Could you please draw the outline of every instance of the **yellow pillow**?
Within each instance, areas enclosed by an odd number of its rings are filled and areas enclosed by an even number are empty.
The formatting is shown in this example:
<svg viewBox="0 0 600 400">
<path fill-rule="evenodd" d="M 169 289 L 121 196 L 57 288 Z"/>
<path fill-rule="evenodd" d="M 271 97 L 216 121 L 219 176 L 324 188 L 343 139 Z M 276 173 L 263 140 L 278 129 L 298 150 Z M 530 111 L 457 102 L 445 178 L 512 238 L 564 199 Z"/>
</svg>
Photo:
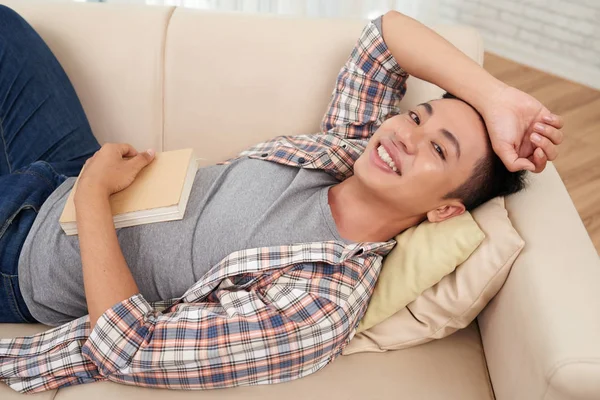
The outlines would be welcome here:
<svg viewBox="0 0 600 400">
<path fill-rule="evenodd" d="M 422 292 L 438 283 L 443 277 L 451 273 L 471 255 L 483 240 L 485 235 L 468 211 L 459 216 L 454 217 L 440 223 L 431 223 L 426 221 L 405 231 L 396 237 L 397 244 L 384 259 L 379 278 L 366 312 L 358 326 L 357 333 L 367 330 L 393 315 L 417 298 Z"/>
</svg>

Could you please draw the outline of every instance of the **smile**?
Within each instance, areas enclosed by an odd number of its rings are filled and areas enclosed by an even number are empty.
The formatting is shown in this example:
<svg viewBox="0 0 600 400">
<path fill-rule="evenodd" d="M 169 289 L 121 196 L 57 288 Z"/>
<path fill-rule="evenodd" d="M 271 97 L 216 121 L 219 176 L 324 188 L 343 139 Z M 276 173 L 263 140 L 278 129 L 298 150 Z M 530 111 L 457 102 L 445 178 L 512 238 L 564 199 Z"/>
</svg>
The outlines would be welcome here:
<svg viewBox="0 0 600 400">
<path fill-rule="evenodd" d="M 389 154 L 386 150 L 383 145 L 379 145 L 376 150 L 377 151 L 377 155 L 380 161 L 385 164 L 388 168 L 388 169 L 401 176 L 401 173 Z"/>
</svg>

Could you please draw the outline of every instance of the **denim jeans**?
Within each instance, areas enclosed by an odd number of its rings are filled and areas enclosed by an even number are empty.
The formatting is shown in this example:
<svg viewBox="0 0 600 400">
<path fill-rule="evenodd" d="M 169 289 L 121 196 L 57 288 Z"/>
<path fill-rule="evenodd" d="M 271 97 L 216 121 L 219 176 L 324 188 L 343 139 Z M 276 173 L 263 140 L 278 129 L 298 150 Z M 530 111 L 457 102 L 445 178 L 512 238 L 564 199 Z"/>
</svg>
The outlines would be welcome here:
<svg viewBox="0 0 600 400">
<path fill-rule="evenodd" d="M 25 239 L 44 201 L 69 176 L 77 176 L 86 160 L 101 148 L 93 135 L 83 109 L 72 85 L 62 67 L 42 39 L 26 21 L 10 8 L 0 5 L 0 279 L 0 323 L 13 322 L 36 322 L 24 303 L 18 280 L 18 259 Z"/>
</svg>

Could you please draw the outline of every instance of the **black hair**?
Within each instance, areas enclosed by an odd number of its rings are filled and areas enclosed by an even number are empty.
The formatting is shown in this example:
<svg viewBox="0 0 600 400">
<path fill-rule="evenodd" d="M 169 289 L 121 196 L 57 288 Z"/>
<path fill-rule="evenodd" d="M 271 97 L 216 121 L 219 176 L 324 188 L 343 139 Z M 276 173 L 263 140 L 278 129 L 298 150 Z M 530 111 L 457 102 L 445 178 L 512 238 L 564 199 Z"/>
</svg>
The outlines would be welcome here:
<svg viewBox="0 0 600 400">
<path fill-rule="evenodd" d="M 526 187 L 526 171 L 522 170 L 516 172 L 512 172 L 508 170 L 502 161 L 493 150 L 491 142 L 486 129 L 487 147 L 487 152 L 476 163 L 473 171 L 470 177 L 460 186 L 444 196 L 444 199 L 460 199 L 468 212 L 491 199 L 500 196 L 506 196 L 520 191 Z M 485 122 L 482 116 L 475 108 L 465 101 L 447 92 L 441 97 L 444 99 L 453 99 L 462 101 L 472 107 L 477 113 L 485 128 Z"/>
</svg>

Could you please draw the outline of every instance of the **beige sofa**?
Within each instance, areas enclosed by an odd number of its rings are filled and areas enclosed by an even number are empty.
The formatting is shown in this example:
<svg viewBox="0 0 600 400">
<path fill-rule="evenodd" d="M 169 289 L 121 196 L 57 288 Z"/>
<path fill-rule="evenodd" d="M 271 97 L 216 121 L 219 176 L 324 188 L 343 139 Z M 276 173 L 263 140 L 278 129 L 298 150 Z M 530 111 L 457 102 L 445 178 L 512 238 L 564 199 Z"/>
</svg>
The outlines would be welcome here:
<svg viewBox="0 0 600 400">
<path fill-rule="evenodd" d="M 117 6 L 102 4 L 33 4 L 23 0 L 0 0 L 20 12 L 40 33 L 63 64 L 77 91 L 99 141 L 128 141 L 140 150 L 150 147 L 165 150 L 194 146 L 204 166 L 231 156 L 251 144 L 278 135 L 316 132 L 337 74 L 364 25 L 364 21 L 310 19 L 213 13 L 173 7 Z M 37 399 L 237 399 L 402 399 L 519 400 L 600 399 L 600 263 L 597 254 L 555 169 L 551 163 L 543 173 L 532 178 L 530 190 L 506 199 L 509 216 L 527 243 L 501 292 L 471 326 L 447 338 L 405 350 L 384 353 L 343 356 L 315 374 L 293 382 L 277 385 L 190 392 L 147 389 L 102 382 L 37 394 Z M 476 31 L 465 27 L 439 27 L 440 32 L 481 64 L 483 55 L 482 41 Z M 411 79 L 404 106 L 439 96 L 439 89 Z M 40 325 L 18 325 L 0 324 L 0 337 L 28 335 L 48 328 Z M 0 399 L 11 400 L 23 397 L 0 383 Z"/>
</svg>

